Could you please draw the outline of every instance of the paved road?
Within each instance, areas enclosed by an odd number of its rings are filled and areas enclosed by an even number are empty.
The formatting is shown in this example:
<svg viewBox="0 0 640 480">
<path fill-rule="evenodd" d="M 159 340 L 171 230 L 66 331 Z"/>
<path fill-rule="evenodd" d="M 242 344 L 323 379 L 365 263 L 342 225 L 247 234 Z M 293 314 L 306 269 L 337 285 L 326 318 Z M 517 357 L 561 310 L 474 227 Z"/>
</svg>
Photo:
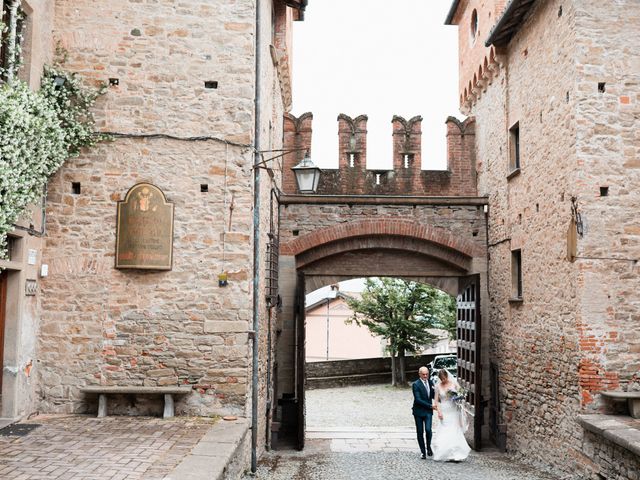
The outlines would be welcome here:
<svg viewBox="0 0 640 480">
<path fill-rule="evenodd" d="M 262 457 L 256 476 L 258 480 L 415 480 L 558 480 L 552 476 L 512 461 L 504 454 L 494 451 L 478 453 L 473 452 L 465 462 L 454 463 L 420 459 L 410 411 L 412 397 L 410 389 L 396 389 L 385 386 L 365 386 L 307 391 L 307 441 L 304 451 L 272 451 Z"/>
<path fill-rule="evenodd" d="M 256 478 L 262 480 L 354 480 L 359 479 L 374 480 L 557 480 L 556 478 L 510 461 L 504 455 L 497 453 L 472 453 L 464 463 L 444 463 L 431 460 L 422 460 L 413 452 L 360 452 L 354 453 L 332 452 L 327 444 L 327 440 L 311 440 L 304 452 L 272 452 L 261 459 Z"/>
</svg>

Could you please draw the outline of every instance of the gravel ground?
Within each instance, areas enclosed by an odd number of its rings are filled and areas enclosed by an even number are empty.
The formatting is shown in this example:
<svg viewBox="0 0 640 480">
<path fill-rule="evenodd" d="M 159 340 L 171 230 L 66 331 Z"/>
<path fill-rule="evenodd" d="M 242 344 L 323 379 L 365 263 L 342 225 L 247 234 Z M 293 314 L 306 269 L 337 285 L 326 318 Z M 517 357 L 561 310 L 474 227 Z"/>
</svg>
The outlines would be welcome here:
<svg viewBox="0 0 640 480">
<path fill-rule="evenodd" d="M 395 388 L 388 385 L 368 385 L 363 386 L 310 390 L 306 391 L 306 424 L 308 428 L 333 426 L 350 427 L 414 426 L 411 408 L 413 399 L 410 387 L 404 388 Z"/>
<path fill-rule="evenodd" d="M 304 452 L 296 453 L 291 452 L 276 454 L 272 453 L 262 458 L 255 478 L 262 480 L 353 480 L 357 479 L 376 480 L 543 480 L 556 480 L 556 478 L 511 461 L 502 454 L 494 453 L 472 453 L 466 461 L 458 463 L 438 462 L 431 460 L 420 460 L 417 454 L 408 452 L 390 453 L 340 453 L 321 451 L 312 452 L 307 447 Z"/>
<path fill-rule="evenodd" d="M 269 452 L 261 458 L 255 477 L 248 475 L 244 479 L 275 480 L 432 480 L 557 480 L 556 478 L 526 466 L 514 462 L 505 455 L 495 451 L 472 452 L 466 461 L 457 463 L 421 460 L 415 439 L 396 433 L 414 425 L 411 413 L 412 396 L 410 388 L 398 389 L 383 385 L 311 390 L 306 393 L 308 434 L 305 449 L 301 452 L 290 450 Z M 390 451 L 379 448 L 386 431 L 386 441 L 398 447 Z M 340 449 L 341 442 L 353 443 L 358 451 L 345 451 Z M 341 439 L 351 429 L 357 439 Z M 367 433 L 375 432 L 375 438 L 367 439 Z M 401 449 L 404 441 L 408 446 Z"/>
</svg>

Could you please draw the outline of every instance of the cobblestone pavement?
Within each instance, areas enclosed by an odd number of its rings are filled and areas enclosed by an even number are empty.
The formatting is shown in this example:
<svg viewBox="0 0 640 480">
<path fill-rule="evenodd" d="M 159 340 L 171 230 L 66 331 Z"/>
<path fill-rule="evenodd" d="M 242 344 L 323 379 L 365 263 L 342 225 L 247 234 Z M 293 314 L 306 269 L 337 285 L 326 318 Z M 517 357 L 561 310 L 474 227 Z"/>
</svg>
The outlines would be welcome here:
<svg viewBox="0 0 640 480">
<path fill-rule="evenodd" d="M 438 462 L 431 460 L 420 460 L 418 453 L 405 451 L 393 452 L 332 452 L 329 445 L 330 440 L 309 440 L 303 452 L 271 452 L 261 458 L 255 479 L 264 480 L 354 480 L 358 479 L 375 480 L 557 480 L 556 478 L 522 465 L 510 461 L 505 455 L 495 452 L 472 453 L 466 461 L 458 463 Z"/>
<path fill-rule="evenodd" d="M 350 480 L 354 479 L 381 480 L 557 480 L 555 477 L 514 462 L 505 455 L 495 451 L 472 452 L 467 460 L 459 463 L 420 460 L 411 413 L 412 394 L 410 389 L 399 389 L 381 385 L 315 390 L 307 391 L 307 439 L 304 451 L 272 451 L 262 457 L 255 479 L 264 480 Z"/>
<path fill-rule="evenodd" d="M 0 436 L 0 480 L 50 480 L 54 479 L 75 480 L 138 480 L 161 480 L 182 460 L 213 425 L 214 419 L 179 417 L 165 420 L 158 418 L 113 416 L 99 419 L 92 416 L 76 415 L 48 415 L 37 417 L 26 423 L 42 425 L 25 436 Z"/>
</svg>

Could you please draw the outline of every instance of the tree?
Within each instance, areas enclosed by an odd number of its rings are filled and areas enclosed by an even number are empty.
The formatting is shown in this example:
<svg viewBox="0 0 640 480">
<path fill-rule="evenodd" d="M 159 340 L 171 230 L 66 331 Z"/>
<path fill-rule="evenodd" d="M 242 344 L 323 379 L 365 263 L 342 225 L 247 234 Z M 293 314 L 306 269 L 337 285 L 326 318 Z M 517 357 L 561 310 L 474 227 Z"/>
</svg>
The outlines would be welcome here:
<svg viewBox="0 0 640 480">
<path fill-rule="evenodd" d="M 456 337 L 456 324 L 457 316 L 456 299 L 442 291 L 436 290 L 437 294 L 435 310 L 438 312 L 437 316 L 434 320 L 433 326 L 447 331 L 449 335 L 450 340 L 454 340 Z"/>
<path fill-rule="evenodd" d="M 367 279 L 361 299 L 349 299 L 348 303 L 355 314 L 347 321 L 366 326 L 373 334 L 381 336 L 388 341 L 387 349 L 392 357 L 392 386 L 406 385 L 405 354 L 418 352 L 423 346 L 434 342 L 436 337 L 430 334 L 426 329 L 440 327 L 443 319 L 455 318 L 455 301 L 447 300 L 448 295 L 428 285 L 406 280 L 390 278 L 381 278 L 377 279 Z"/>
</svg>

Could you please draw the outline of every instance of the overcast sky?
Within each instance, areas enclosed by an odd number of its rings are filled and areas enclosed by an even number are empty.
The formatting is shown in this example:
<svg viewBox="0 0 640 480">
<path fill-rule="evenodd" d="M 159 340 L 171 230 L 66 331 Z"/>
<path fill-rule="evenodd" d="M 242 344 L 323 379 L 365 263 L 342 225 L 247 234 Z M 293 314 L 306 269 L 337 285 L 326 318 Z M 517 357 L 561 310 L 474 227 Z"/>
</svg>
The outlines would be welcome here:
<svg viewBox="0 0 640 480">
<path fill-rule="evenodd" d="M 415 115 L 423 116 L 423 169 L 446 169 L 445 140 L 445 120 L 450 114 L 460 118 L 458 96 L 457 27 L 443 25 L 452 0 L 310 0 L 303 21 L 294 23 L 293 80 L 293 114 L 297 116 L 307 111 L 314 113 L 313 128 L 312 160 L 321 167 L 337 168 L 337 115 L 342 112 L 353 118 L 361 114 L 368 114 L 368 168 L 391 168 L 391 117 L 396 114 L 408 119 Z"/>
</svg>

